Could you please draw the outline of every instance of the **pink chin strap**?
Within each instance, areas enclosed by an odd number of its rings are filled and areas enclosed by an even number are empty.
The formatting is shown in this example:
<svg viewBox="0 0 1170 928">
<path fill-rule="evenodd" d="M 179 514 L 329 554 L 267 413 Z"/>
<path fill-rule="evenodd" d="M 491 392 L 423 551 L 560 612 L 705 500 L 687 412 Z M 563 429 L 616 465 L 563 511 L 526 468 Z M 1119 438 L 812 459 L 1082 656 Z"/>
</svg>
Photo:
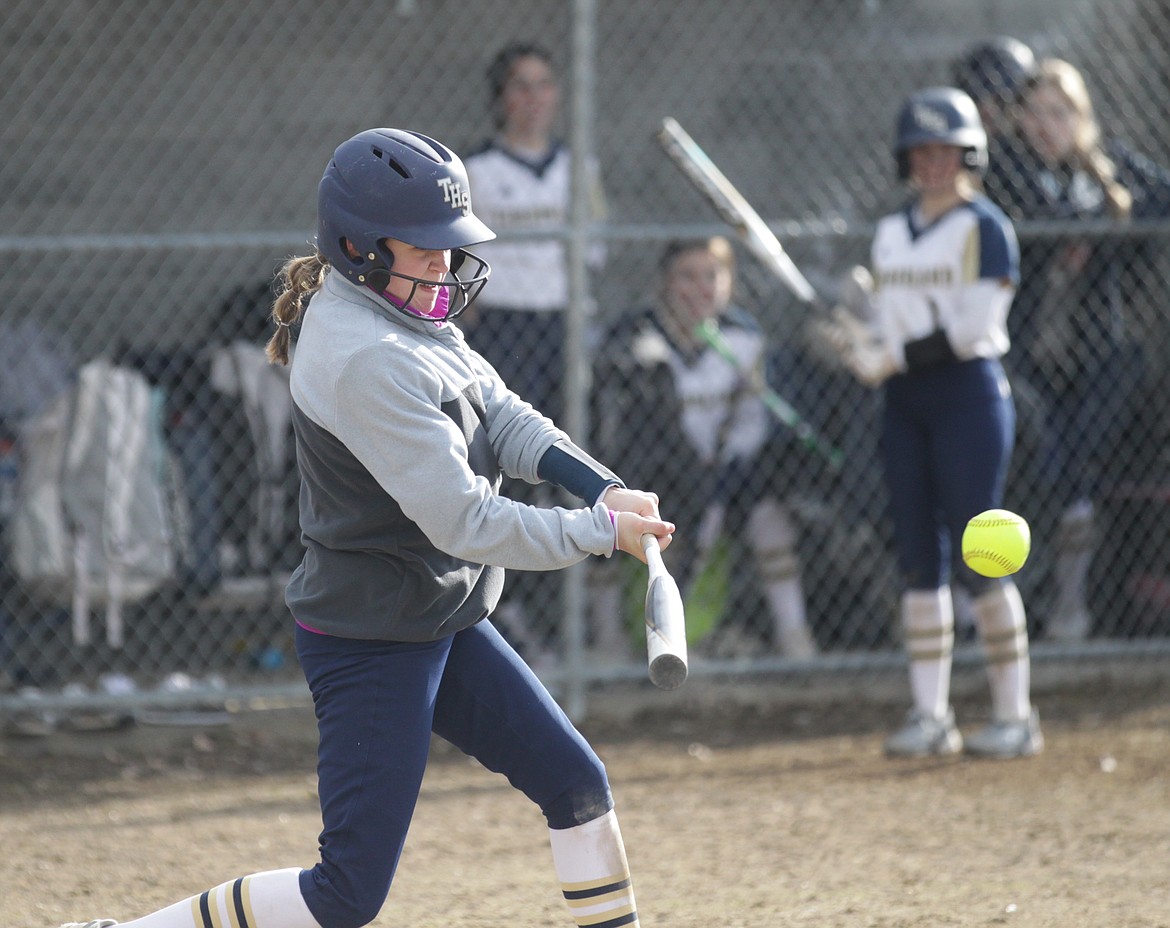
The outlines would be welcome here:
<svg viewBox="0 0 1170 928">
<path fill-rule="evenodd" d="M 380 294 L 386 299 L 397 307 L 414 316 L 434 321 L 441 321 L 445 319 L 449 311 L 450 298 L 448 286 L 440 286 L 433 307 L 428 311 L 419 310 L 412 306 L 405 305 L 403 301 L 386 291 Z"/>
</svg>

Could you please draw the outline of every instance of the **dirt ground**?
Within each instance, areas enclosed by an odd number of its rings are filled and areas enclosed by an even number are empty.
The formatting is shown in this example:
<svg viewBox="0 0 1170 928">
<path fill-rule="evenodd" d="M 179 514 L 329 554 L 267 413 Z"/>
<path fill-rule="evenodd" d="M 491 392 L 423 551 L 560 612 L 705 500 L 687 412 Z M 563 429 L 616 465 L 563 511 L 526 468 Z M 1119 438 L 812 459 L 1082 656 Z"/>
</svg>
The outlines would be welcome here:
<svg viewBox="0 0 1170 928">
<path fill-rule="evenodd" d="M 1043 756 L 1008 763 L 967 760 L 889 761 L 880 754 L 881 738 L 902 716 L 900 686 L 827 687 L 760 681 L 747 687 L 694 680 L 673 694 L 626 685 L 602 693 L 584 727 L 608 765 L 635 881 L 642 925 L 669 928 L 1024 926 L 1166 928 L 1170 921 L 1170 670 L 1037 674 L 1036 698 L 1049 744 Z M 127 920 L 253 870 L 312 864 L 319 822 L 315 791 L 311 711 L 301 707 L 240 715 L 225 727 L 196 729 L 139 726 L 126 732 L 0 742 L 0 840 L 8 863 L 0 905 L 3 928 L 36 928 L 100 916 Z M 378 926 L 570 926 L 552 871 L 543 820 L 521 795 L 445 745 L 436 744 L 402 865 Z M 981 680 L 957 681 L 960 725 L 971 728 L 987 716 Z"/>
</svg>

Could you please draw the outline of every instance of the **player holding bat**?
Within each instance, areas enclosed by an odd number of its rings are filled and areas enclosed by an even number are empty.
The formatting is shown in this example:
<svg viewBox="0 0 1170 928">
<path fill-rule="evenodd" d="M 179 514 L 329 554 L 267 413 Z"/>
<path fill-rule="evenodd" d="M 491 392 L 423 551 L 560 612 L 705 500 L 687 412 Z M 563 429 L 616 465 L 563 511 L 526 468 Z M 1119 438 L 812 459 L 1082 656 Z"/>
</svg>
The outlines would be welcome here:
<svg viewBox="0 0 1170 928">
<path fill-rule="evenodd" d="M 320 862 L 311 867 L 253 873 L 126 924 L 138 928 L 359 928 L 376 918 L 388 894 L 416 802 L 433 732 L 500 774 L 538 805 L 548 823 L 555 872 L 576 925 L 638 926 L 630 875 L 605 770 L 596 754 L 488 618 L 501 594 L 504 569 L 553 570 L 620 549 L 644 561 L 643 535 L 667 549 L 675 526 L 659 518 L 657 496 L 627 487 L 506 386 L 452 323 L 488 281 L 489 267 L 466 248 L 495 236 L 476 216 L 463 162 L 441 143 L 413 132 L 373 128 L 338 146 L 319 183 L 317 251 L 289 261 L 273 314 L 277 329 L 268 346 L 271 360 L 288 363 L 293 329 L 299 329 L 291 374 L 305 556 L 286 589 L 299 659 L 312 692 L 319 731 Z M 502 475 L 557 483 L 584 501 L 578 509 L 527 507 L 497 494 Z"/>
<path fill-rule="evenodd" d="M 1044 743 L 1029 696 L 1030 664 L 1024 606 L 1011 578 L 989 579 L 976 574 L 957 560 L 966 521 L 983 510 L 1000 507 L 1014 439 L 1015 410 L 1001 360 L 1009 345 L 1006 323 L 1019 275 L 1018 245 L 1009 219 L 980 192 L 979 177 L 987 163 L 987 138 L 973 100 L 960 90 L 939 87 L 918 91 L 906 100 L 897 119 L 895 151 L 899 177 L 912 187 L 913 199 L 903 210 L 880 219 L 872 246 L 872 272 L 876 287 L 866 320 L 841 310 L 822 328 L 858 381 L 883 390 L 882 447 L 898 560 L 904 582 L 901 609 L 913 705 L 905 726 L 885 741 L 888 754 L 901 756 L 948 755 L 965 747 L 949 703 L 954 630 L 951 577 L 968 588 L 988 668 L 992 702 L 992 724 L 966 738 L 969 753 L 1004 758 L 1035 754 Z"/>
</svg>

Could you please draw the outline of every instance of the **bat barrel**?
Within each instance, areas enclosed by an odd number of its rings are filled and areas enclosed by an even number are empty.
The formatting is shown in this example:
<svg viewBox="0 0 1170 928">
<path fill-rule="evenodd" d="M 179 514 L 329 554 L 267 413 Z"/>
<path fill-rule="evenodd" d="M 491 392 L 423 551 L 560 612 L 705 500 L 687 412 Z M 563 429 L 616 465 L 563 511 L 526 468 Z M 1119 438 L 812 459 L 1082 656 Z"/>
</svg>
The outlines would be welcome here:
<svg viewBox="0 0 1170 928">
<path fill-rule="evenodd" d="M 656 687 L 669 690 L 677 688 L 686 680 L 688 672 L 684 608 L 677 584 L 663 566 L 657 542 L 652 536 L 644 536 L 644 544 L 652 575 L 646 593 L 645 614 L 649 678 Z"/>
</svg>

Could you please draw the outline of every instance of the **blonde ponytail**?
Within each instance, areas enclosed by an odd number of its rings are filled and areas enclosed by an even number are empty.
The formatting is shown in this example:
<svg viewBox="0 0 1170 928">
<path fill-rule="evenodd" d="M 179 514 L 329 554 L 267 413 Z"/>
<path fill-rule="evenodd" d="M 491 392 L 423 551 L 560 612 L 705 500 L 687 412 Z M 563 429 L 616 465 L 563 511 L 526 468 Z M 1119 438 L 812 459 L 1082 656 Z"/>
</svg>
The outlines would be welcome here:
<svg viewBox="0 0 1170 928">
<path fill-rule="evenodd" d="M 266 354 L 270 363 L 287 364 L 290 358 L 291 332 L 292 326 L 299 322 L 304 310 L 305 299 L 315 293 L 323 285 L 325 274 L 329 266 L 328 262 L 318 251 L 311 255 L 294 257 L 287 261 L 280 271 L 280 289 L 273 305 L 271 316 L 277 327 L 266 346 Z"/>
<path fill-rule="evenodd" d="M 1087 153 L 1084 159 L 1084 168 L 1101 186 L 1105 196 L 1109 217 L 1119 221 L 1126 221 L 1131 217 L 1133 198 L 1129 190 L 1118 180 L 1116 166 L 1103 149 L 1098 147 Z"/>
</svg>

